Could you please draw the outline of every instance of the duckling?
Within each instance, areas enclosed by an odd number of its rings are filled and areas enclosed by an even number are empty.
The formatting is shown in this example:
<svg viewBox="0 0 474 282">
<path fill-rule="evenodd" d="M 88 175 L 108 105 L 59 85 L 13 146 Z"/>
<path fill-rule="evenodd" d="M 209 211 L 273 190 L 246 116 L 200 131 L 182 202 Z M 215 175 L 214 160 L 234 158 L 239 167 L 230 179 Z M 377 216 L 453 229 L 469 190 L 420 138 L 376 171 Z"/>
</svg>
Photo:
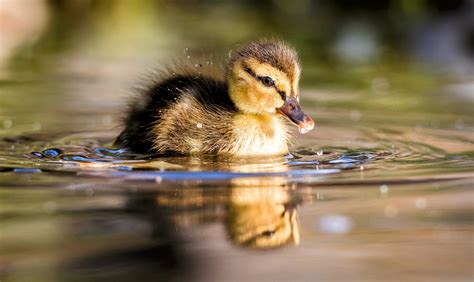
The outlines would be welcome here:
<svg viewBox="0 0 474 282">
<path fill-rule="evenodd" d="M 124 122 L 125 128 L 116 140 L 116 144 L 138 153 L 209 154 L 215 155 L 246 156 L 284 155 L 288 153 L 289 132 L 285 118 L 298 127 L 302 134 L 314 128 L 314 121 L 303 112 L 299 104 L 299 81 L 301 70 L 297 53 L 285 43 L 280 41 L 258 41 L 253 42 L 230 54 L 224 79 L 213 77 L 194 70 L 173 70 L 167 75 L 153 83 L 142 92 L 139 99 L 133 103 Z"/>
</svg>

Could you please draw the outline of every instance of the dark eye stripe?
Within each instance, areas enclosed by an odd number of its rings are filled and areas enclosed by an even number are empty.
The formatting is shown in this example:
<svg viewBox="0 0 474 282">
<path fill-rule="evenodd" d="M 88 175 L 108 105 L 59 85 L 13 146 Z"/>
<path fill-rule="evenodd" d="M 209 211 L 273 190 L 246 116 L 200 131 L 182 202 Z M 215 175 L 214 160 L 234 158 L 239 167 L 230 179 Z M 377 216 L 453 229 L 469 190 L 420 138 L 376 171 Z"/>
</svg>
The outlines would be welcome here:
<svg viewBox="0 0 474 282">
<path fill-rule="evenodd" d="M 248 73 L 255 78 L 257 78 L 257 76 L 255 72 L 249 67 L 244 65 L 244 70 Z"/>
<path fill-rule="evenodd" d="M 258 76 L 251 68 L 245 65 L 243 65 L 245 71 L 255 78 L 261 82 L 262 82 L 263 77 L 262 76 Z M 286 94 L 284 91 L 278 89 L 274 83 L 272 86 L 274 88 L 275 88 L 280 95 L 283 99 L 285 98 Z"/>
</svg>

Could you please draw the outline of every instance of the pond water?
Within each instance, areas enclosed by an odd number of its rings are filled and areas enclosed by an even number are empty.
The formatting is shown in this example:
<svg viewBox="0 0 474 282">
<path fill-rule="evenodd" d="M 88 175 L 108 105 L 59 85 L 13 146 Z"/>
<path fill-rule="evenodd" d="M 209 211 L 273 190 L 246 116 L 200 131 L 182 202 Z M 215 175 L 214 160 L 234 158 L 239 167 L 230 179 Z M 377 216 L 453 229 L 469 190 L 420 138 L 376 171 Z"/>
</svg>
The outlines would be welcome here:
<svg viewBox="0 0 474 282">
<path fill-rule="evenodd" d="M 22 51 L 0 70 L 0 281 L 86 281 L 191 280 L 214 281 L 233 280 L 272 281 L 305 280 L 470 281 L 473 276 L 473 208 L 474 126 L 472 93 L 463 95 L 473 82 L 465 79 L 450 79 L 421 71 L 396 60 L 368 66 L 331 66 L 310 60 L 311 45 L 301 44 L 304 68 L 301 92 L 303 109 L 316 121 L 316 129 L 304 135 L 295 132 L 291 154 L 281 157 L 238 160 L 206 157 L 158 157 L 139 155 L 111 146 L 120 131 L 120 118 L 131 87 L 150 66 L 149 59 L 155 52 L 130 50 L 109 53 L 97 47 L 110 48 L 114 39 L 101 40 L 89 35 L 90 42 L 66 51 L 45 46 L 44 42 Z M 187 58 L 193 47 L 180 42 L 162 46 L 164 54 Z M 69 47 L 72 34 L 58 40 Z M 189 46 L 175 52 L 172 46 Z M 225 53 L 219 46 L 213 46 L 216 52 Z"/>
</svg>

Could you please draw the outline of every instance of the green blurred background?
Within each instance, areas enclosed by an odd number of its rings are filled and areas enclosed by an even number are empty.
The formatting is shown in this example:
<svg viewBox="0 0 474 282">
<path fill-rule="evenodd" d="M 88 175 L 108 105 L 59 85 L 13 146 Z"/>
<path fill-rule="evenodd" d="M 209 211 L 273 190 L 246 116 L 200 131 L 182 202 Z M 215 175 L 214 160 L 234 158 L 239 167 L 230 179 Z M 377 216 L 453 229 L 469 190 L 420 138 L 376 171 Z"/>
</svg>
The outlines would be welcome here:
<svg viewBox="0 0 474 282">
<path fill-rule="evenodd" d="M 474 95 L 474 2 L 469 0 L 438 1 L 418 0 L 383 0 L 377 1 L 329 0 L 200 1 L 103 0 L 21 0 L 0 0 L 0 116 L 5 122 L 0 134 L 22 133 L 40 128 L 72 126 L 77 128 L 72 119 L 79 110 L 80 125 L 85 131 L 97 125 L 87 121 L 84 113 L 110 112 L 109 116 L 99 118 L 113 123 L 130 93 L 130 88 L 153 68 L 158 68 L 175 60 L 204 57 L 216 66 L 224 65 L 228 52 L 237 45 L 263 37 L 284 39 L 297 48 L 303 63 L 302 89 L 314 94 L 303 94 L 304 104 L 315 107 L 316 111 L 329 110 L 356 111 L 350 113 L 357 119 L 366 112 L 425 113 L 470 113 Z M 65 125 L 65 119 L 57 119 L 60 114 L 71 117 Z M 430 121 L 422 126 L 430 126 Z"/>
</svg>

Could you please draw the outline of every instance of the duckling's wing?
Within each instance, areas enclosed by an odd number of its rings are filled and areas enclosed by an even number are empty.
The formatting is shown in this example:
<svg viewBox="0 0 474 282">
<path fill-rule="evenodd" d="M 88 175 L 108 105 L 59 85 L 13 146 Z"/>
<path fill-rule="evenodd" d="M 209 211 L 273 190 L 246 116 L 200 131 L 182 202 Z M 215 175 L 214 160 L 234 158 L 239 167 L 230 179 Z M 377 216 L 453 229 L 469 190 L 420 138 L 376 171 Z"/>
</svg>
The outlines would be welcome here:
<svg viewBox="0 0 474 282">
<path fill-rule="evenodd" d="M 120 134 L 115 143 L 120 146 L 127 147 L 135 152 L 142 153 L 153 153 L 153 142 L 154 136 L 151 134 L 153 126 L 163 118 L 162 113 L 174 104 L 178 102 L 183 95 L 191 95 L 201 104 L 207 108 L 211 109 L 216 108 L 231 112 L 237 111 L 236 107 L 229 97 L 227 84 L 224 81 L 208 77 L 196 75 L 177 75 L 153 84 L 142 92 L 138 100 L 133 101 L 129 110 L 128 115 L 125 120 L 125 130 Z"/>
</svg>

